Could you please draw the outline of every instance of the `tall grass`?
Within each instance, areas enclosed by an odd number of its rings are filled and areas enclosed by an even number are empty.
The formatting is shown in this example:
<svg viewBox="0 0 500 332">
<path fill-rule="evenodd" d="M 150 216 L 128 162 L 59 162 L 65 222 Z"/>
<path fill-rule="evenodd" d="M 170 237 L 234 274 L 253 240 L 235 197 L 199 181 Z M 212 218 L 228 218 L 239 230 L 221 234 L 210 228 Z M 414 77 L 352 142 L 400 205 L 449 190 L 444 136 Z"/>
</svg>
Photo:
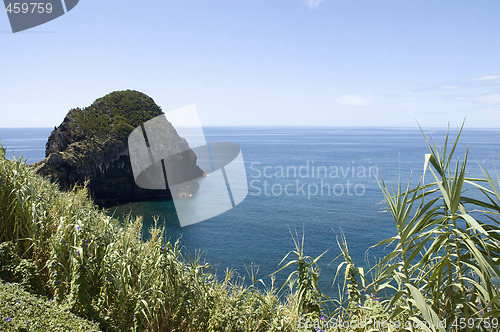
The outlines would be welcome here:
<svg viewBox="0 0 500 332">
<path fill-rule="evenodd" d="M 10 161 L 0 156 L 0 242 L 12 241 L 20 257 L 34 263 L 37 268 L 37 276 L 45 287 L 39 293 L 69 306 L 73 312 L 99 323 L 103 330 L 118 331 L 289 331 L 293 330 L 300 312 L 297 306 L 298 300 L 294 289 L 279 296 L 273 280 L 261 290 L 256 285 L 257 275 L 253 274 L 254 282 L 249 285 L 243 278 L 236 277 L 233 271 L 227 271 L 222 278 L 217 278 L 209 264 L 202 261 L 199 256 L 188 258 L 179 242 L 168 241 L 163 227 L 156 225 L 149 230 L 151 235 L 148 241 L 142 241 L 142 219 L 126 218 L 123 225 L 98 209 L 89 199 L 85 188 L 77 188 L 67 193 L 60 192 L 56 186 L 38 176 L 22 160 Z"/>
<path fill-rule="evenodd" d="M 482 167 L 485 179 L 467 178 L 468 148 L 461 160 L 454 156 L 461 133 L 462 128 L 454 141 L 450 141 L 449 130 L 442 149 L 438 148 L 431 138 L 426 138 L 430 153 L 425 155 L 423 175 L 414 187 L 411 180 L 404 186 L 400 177 L 397 185 L 390 185 L 381 177 L 379 184 L 390 212 L 395 222 L 396 235 L 375 245 L 388 247 L 392 250 L 370 270 L 372 277 L 369 283 L 363 274 L 355 275 L 356 269 L 349 257 L 346 244 L 341 245 L 345 261 L 339 268 L 345 267 L 345 282 L 358 293 L 362 291 L 392 295 L 381 302 L 387 319 L 402 322 L 409 330 L 438 331 L 498 331 L 500 298 L 498 284 L 493 283 L 500 277 L 499 263 L 500 257 L 500 190 L 500 180 L 498 175 L 494 178 Z M 349 290 L 349 300 L 359 301 L 359 295 L 352 296 L 354 290 Z M 477 199 L 477 193 L 482 193 L 483 199 Z M 360 286 L 360 281 L 367 283 Z"/>
</svg>

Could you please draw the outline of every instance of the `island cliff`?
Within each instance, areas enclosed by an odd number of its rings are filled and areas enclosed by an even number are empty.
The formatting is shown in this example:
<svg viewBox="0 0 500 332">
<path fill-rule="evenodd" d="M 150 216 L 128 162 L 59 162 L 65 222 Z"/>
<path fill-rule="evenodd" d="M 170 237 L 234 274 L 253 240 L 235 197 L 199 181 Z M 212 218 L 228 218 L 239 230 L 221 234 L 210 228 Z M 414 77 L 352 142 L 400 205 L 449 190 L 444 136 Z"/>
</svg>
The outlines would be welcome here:
<svg viewBox="0 0 500 332">
<path fill-rule="evenodd" d="M 109 206 L 127 202 L 171 198 L 170 190 L 149 190 L 138 187 L 135 183 L 130 162 L 128 146 L 128 136 L 134 129 L 150 119 L 163 114 L 160 107 L 149 96 L 136 91 L 128 90 L 113 92 L 97 100 L 91 105 L 82 109 L 78 108 L 70 110 L 60 125 L 53 130 L 46 145 L 45 159 L 33 165 L 38 173 L 52 181 L 58 183 L 61 189 L 69 190 L 76 185 L 82 185 L 87 182 L 87 187 L 95 203 L 101 206 Z M 196 155 L 187 145 L 186 140 L 179 136 L 173 126 L 169 123 L 165 135 L 168 135 L 172 150 L 186 150 L 179 157 L 183 159 L 183 165 L 187 165 L 186 171 L 193 178 L 201 177 L 204 173 L 196 164 Z M 186 196 L 198 188 L 186 188 Z"/>
</svg>

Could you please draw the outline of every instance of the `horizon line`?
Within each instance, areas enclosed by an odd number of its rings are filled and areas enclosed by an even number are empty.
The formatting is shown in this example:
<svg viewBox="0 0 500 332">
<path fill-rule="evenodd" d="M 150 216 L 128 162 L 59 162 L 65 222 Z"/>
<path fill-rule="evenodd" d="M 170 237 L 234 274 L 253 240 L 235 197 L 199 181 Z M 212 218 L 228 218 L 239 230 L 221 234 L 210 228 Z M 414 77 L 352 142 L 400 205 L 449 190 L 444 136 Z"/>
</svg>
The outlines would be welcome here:
<svg viewBox="0 0 500 332">
<path fill-rule="evenodd" d="M 339 125 L 278 125 L 246 125 L 237 124 L 233 125 L 206 125 L 202 128 L 229 128 L 233 127 L 240 128 L 358 128 L 377 128 L 408 129 L 419 129 L 418 125 L 414 126 L 404 125 Z M 58 126 L 29 126 L 25 127 L 14 126 L 10 127 L 0 127 L 0 129 L 41 129 L 58 128 Z M 432 129 L 459 129 L 463 126 L 419 126 L 423 129 L 425 128 Z M 462 127 L 465 129 L 479 129 L 500 130 L 500 127 L 471 126 L 466 125 Z M 190 128 L 188 127 L 181 127 L 184 128 Z"/>
</svg>

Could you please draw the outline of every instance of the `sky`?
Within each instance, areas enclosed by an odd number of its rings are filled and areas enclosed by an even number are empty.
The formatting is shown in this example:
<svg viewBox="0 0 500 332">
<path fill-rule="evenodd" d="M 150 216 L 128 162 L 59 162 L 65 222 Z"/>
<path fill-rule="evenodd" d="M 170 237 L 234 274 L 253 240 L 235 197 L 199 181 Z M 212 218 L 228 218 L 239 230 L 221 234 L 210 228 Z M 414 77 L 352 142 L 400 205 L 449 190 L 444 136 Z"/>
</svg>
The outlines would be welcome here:
<svg viewBox="0 0 500 332">
<path fill-rule="evenodd" d="M 460 126 L 465 118 L 467 127 L 500 128 L 500 1 L 425 0 L 165 0 L 125 1 L 82 0 L 72 11 L 50 22 L 23 32 L 12 33 L 6 12 L 0 11 L 0 127 L 51 127 L 59 125 L 71 108 L 88 106 L 96 99 L 116 90 L 132 89 L 147 93 L 165 111 L 196 104 L 203 126 L 379 126 L 416 127 L 418 123 L 425 127 Z"/>
</svg>

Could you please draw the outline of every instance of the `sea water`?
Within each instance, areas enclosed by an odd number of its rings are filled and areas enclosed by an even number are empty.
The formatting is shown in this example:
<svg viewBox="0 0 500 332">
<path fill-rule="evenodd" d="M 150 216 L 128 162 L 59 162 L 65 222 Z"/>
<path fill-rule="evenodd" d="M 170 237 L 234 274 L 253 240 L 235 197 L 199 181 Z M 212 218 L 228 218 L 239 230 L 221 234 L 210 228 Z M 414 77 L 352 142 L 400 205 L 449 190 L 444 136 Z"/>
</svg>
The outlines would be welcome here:
<svg viewBox="0 0 500 332">
<path fill-rule="evenodd" d="M 328 250 L 318 263 L 321 269 L 319 288 L 326 293 L 335 297 L 335 288 L 331 286 L 340 260 L 331 263 L 340 253 L 336 240 L 345 235 L 351 256 L 356 264 L 366 268 L 392 249 L 369 248 L 380 241 L 394 235 L 396 231 L 393 219 L 386 209 L 377 179 L 396 184 L 400 174 L 404 184 L 412 177 L 414 184 L 422 177 L 425 154 L 429 152 L 425 138 L 418 128 L 330 128 L 310 127 L 306 128 L 278 127 L 205 127 L 207 142 L 233 142 L 240 146 L 246 168 L 249 193 L 243 202 L 227 212 L 205 221 L 180 228 L 173 201 L 136 202 L 122 205 L 110 210 L 117 218 L 128 212 L 144 217 L 144 238 L 148 236 L 147 230 L 154 222 L 154 217 L 166 226 L 167 236 L 174 240 L 179 238 L 188 253 L 202 252 L 205 259 L 222 275 L 226 268 L 235 269 L 240 276 L 247 276 L 247 270 L 252 264 L 259 267 L 259 277 L 268 283 L 270 274 L 280 268 L 279 263 L 288 252 L 295 249 L 292 235 L 305 238 L 304 249 L 306 254 L 315 257 Z M 469 146 L 468 177 L 483 177 L 479 164 L 494 172 L 494 164 L 500 160 L 500 129 L 471 129 L 465 128 L 455 154 L 461 160 Z M 46 141 L 51 128 L 21 129 L 0 129 L 0 141 L 6 147 L 8 158 L 23 156 L 30 163 L 43 159 Z M 447 128 L 426 128 L 426 132 L 437 145 L 443 147 Z M 276 276 L 281 283 L 294 268 L 290 267 Z M 458 131 L 452 128 L 450 137 L 454 138 Z"/>
</svg>

